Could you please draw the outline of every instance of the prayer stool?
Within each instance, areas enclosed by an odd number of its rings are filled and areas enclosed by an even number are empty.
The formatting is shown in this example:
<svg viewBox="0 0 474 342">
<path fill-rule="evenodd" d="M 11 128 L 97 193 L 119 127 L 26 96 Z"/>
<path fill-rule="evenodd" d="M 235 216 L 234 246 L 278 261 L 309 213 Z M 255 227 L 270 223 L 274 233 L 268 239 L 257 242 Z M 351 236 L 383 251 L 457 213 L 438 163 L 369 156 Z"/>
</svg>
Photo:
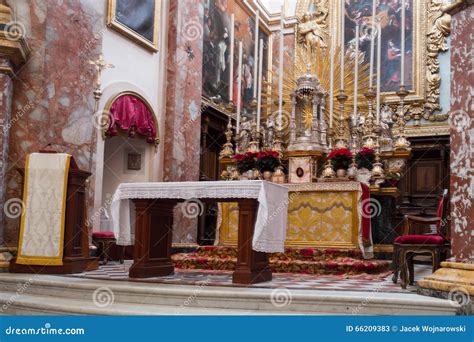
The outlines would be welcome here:
<svg viewBox="0 0 474 342">
<path fill-rule="evenodd" d="M 94 232 L 92 238 L 94 244 L 98 247 L 98 252 L 99 260 L 103 260 L 103 264 L 106 265 L 109 259 L 109 252 L 111 248 L 116 242 L 115 236 L 113 232 L 109 231 L 103 232 Z M 124 261 L 124 246 L 121 246 L 121 251 L 119 260 L 122 265 Z"/>
</svg>

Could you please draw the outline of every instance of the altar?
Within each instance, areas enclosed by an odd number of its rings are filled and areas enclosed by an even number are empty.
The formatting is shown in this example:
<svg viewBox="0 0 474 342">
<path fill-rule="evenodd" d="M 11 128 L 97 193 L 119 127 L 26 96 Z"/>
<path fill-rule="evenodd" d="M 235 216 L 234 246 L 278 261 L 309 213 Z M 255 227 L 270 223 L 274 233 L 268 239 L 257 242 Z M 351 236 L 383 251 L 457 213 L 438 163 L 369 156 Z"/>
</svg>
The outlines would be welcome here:
<svg viewBox="0 0 474 342">
<path fill-rule="evenodd" d="M 286 231 L 285 247 L 302 248 L 325 248 L 348 249 L 359 249 L 365 258 L 373 258 L 373 246 L 370 229 L 370 212 L 367 211 L 372 207 L 368 193 L 368 188 L 365 192 L 361 183 L 355 182 L 323 182 L 303 184 L 284 184 L 289 189 L 288 206 L 288 217 Z M 237 240 L 239 219 L 239 210 L 236 203 L 220 203 L 216 236 L 216 246 L 237 246 Z"/>
</svg>

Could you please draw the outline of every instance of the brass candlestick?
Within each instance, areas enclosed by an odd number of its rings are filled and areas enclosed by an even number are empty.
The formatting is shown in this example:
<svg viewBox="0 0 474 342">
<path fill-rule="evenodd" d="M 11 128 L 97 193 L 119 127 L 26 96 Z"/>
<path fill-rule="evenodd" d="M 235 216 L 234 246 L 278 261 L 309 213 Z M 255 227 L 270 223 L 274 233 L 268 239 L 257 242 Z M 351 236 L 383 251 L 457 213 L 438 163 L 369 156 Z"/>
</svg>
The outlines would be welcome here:
<svg viewBox="0 0 474 342">
<path fill-rule="evenodd" d="M 340 89 L 340 91 L 337 97 L 337 99 L 339 103 L 340 112 L 338 125 L 336 129 L 336 141 L 335 148 L 347 148 L 348 146 L 348 140 L 346 136 L 346 131 L 344 121 L 344 112 L 345 102 L 348 98 L 343 89 Z"/>
<path fill-rule="evenodd" d="M 373 165 L 373 167 L 371 171 L 371 179 L 374 180 L 374 186 L 379 187 L 381 183 L 385 180 L 385 174 L 383 164 L 381 161 L 380 154 L 380 141 L 381 129 L 380 125 L 376 125 L 374 130 L 375 136 L 376 134 L 375 157 L 375 161 Z"/>
<path fill-rule="evenodd" d="M 230 114 L 228 117 L 228 122 L 227 129 L 225 133 L 226 138 L 226 142 L 223 146 L 223 148 L 220 152 L 219 157 L 219 159 L 232 158 L 234 154 L 234 151 L 232 141 L 232 135 L 233 135 L 231 119 Z"/>
<path fill-rule="evenodd" d="M 260 152 L 260 133 L 257 129 L 257 125 L 255 120 L 253 120 L 252 123 L 251 136 L 251 140 L 249 144 L 248 152 L 256 153 Z"/>
<path fill-rule="evenodd" d="M 394 150 L 398 151 L 403 150 L 410 150 L 410 142 L 406 138 L 404 131 L 406 124 L 404 118 L 404 107 L 405 97 L 409 94 L 404 85 L 400 85 L 400 89 L 397 93 L 400 99 L 398 111 L 398 115 L 396 123 L 397 125 L 397 134 L 395 140 L 393 144 Z"/>
<path fill-rule="evenodd" d="M 323 170 L 321 176 L 325 179 L 329 179 L 337 177 L 333 169 L 331 160 L 329 159 L 328 159 Z M 331 126 L 328 130 L 329 140 L 329 151 L 331 151 L 333 147 L 334 132 Z"/>
<path fill-rule="evenodd" d="M 377 146 L 377 136 L 375 132 L 376 130 L 376 122 L 375 118 L 373 114 L 373 102 L 376 95 L 373 88 L 374 87 L 370 87 L 368 91 L 364 96 L 366 97 L 368 104 L 368 113 L 362 127 L 362 131 L 363 137 L 362 146 L 366 148 L 374 149 L 375 150 Z"/>
</svg>

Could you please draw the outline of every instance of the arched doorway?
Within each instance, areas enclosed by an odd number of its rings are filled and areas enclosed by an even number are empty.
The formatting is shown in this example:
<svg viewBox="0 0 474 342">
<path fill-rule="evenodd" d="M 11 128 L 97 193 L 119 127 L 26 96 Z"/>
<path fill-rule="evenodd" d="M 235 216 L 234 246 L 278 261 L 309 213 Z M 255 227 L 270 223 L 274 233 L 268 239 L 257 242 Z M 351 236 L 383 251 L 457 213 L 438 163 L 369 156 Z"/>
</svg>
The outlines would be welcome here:
<svg viewBox="0 0 474 342">
<path fill-rule="evenodd" d="M 152 162 L 159 142 L 158 133 L 158 125 L 152 109 L 148 102 L 136 92 L 123 92 L 109 100 L 104 109 L 104 113 L 109 117 L 109 121 L 102 133 L 104 141 L 102 191 L 99 231 L 114 231 L 109 208 L 115 191 L 120 183 L 129 182 L 146 182 L 152 180 Z"/>
</svg>

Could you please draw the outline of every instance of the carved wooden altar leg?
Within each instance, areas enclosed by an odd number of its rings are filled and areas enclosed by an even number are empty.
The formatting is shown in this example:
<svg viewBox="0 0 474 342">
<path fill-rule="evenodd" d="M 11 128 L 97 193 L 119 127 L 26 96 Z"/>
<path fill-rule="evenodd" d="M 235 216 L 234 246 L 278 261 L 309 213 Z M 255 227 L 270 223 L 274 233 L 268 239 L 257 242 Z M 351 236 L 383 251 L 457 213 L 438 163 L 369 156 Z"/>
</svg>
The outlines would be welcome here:
<svg viewBox="0 0 474 342">
<path fill-rule="evenodd" d="M 175 201 L 165 200 L 138 199 L 133 200 L 136 209 L 135 228 L 134 262 L 130 269 L 129 274 L 129 278 L 145 278 L 173 274 L 174 270 L 174 265 L 171 260 L 172 225 L 173 223 L 173 209 L 176 203 Z"/>
<path fill-rule="evenodd" d="M 236 269 L 233 274 L 233 283 L 246 284 L 251 284 L 268 281 L 272 280 L 272 273 L 269 266 L 267 253 L 257 252 L 252 249 L 252 242 L 255 225 L 258 206 L 258 201 L 254 199 L 239 200 L 239 217 L 238 240 L 238 252 Z"/>
</svg>

